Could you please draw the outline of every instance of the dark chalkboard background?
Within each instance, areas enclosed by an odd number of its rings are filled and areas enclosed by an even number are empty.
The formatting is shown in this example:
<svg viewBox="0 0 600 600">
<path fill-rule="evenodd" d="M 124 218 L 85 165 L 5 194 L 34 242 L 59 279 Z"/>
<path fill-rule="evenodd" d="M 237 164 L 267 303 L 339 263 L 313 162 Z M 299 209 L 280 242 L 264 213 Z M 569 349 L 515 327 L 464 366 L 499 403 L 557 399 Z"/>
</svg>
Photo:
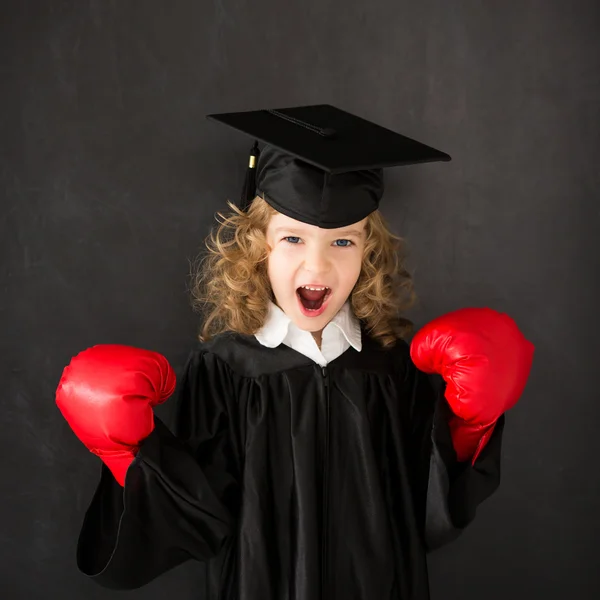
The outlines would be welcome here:
<svg viewBox="0 0 600 600">
<path fill-rule="evenodd" d="M 521 403 L 509 415 L 505 437 L 503 482 L 500 491 L 481 508 L 476 522 L 455 544 L 430 556 L 433 600 L 554 598 L 595 599 L 600 597 L 600 477 L 595 459 L 600 425 L 599 369 L 600 177 L 600 8 L 596 1 L 523 0 L 518 2 L 360 0 L 253 1 L 4 0 L 0 19 L 0 304 L 1 459 L 0 594 L 3 599 L 104 598 L 121 596 L 98 587 L 76 571 L 75 546 L 83 515 L 98 480 L 100 466 L 71 433 L 54 404 L 54 392 L 63 367 L 77 351 L 97 343 L 115 342 L 158 349 L 179 369 L 194 337 L 199 318 L 191 312 L 186 288 L 189 266 L 219 209 L 239 194 L 249 141 L 204 120 L 205 113 L 328 102 L 451 153 L 453 162 L 393 170 L 382 209 L 397 233 L 407 237 L 421 304 L 412 314 L 417 326 L 444 312 L 468 305 L 485 305 L 510 313 L 538 348 L 533 373 Z M 194 599 L 199 564 L 186 564 L 127 597 Z M 158 412 L 169 418 L 168 405 Z"/>
</svg>

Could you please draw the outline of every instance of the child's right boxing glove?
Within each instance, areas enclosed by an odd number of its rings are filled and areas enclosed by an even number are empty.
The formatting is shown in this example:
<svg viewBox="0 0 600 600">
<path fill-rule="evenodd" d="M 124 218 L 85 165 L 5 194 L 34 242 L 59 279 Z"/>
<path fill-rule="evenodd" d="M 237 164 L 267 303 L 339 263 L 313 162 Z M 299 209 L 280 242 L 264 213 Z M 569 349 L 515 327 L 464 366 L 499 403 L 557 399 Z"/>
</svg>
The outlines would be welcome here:
<svg viewBox="0 0 600 600">
<path fill-rule="evenodd" d="M 56 404 L 76 435 L 90 451 L 101 458 L 121 486 L 125 486 L 125 476 L 140 444 L 154 430 L 154 417 L 152 407 L 163 402 L 171 396 L 176 386 L 176 376 L 166 358 L 156 352 L 120 345 L 97 345 L 76 355 L 64 370 L 56 392 Z"/>
</svg>

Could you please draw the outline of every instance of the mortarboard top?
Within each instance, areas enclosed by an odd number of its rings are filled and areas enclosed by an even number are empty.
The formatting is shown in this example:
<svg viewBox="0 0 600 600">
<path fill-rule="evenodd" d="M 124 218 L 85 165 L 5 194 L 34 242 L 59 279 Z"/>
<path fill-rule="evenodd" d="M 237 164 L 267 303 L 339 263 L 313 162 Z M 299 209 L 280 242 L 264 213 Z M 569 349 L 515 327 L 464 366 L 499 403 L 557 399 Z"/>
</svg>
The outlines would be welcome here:
<svg viewBox="0 0 600 600">
<path fill-rule="evenodd" d="M 220 122 L 267 144 L 259 153 L 256 141 L 250 155 L 259 157 L 257 161 L 251 160 L 242 201 L 243 210 L 257 193 L 278 211 L 294 219 L 324 228 L 343 227 L 359 221 L 378 208 L 384 189 L 382 168 L 437 161 L 450 161 L 449 155 L 333 106 L 324 104 L 318 105 L 206 115 L 207 118 Z"/>
</svg>

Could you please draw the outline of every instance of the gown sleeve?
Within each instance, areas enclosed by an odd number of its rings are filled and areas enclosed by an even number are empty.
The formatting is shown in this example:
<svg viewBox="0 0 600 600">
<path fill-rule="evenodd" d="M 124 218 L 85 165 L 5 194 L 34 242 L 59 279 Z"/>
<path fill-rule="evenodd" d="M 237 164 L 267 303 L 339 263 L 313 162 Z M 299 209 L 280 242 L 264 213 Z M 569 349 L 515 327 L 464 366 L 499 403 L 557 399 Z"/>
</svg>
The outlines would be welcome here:
<svg viewBox="0 0 600 600">
<path fill-rule="evenodd" d="M 459 463 L 453 446 L 449 425 L 451 410 L 444 396 L 445 383 L 439 375 L 428 375 L 418 370 L 409 359 L 409 374 L 411 405 L 411 434 L 414 456 L 420 457 L 413 463 L 417 470 L 415 474 L 415 490 L 417 513 L 422 525 L 427 551 L 435 550 L 455 539 L 475 518 L 477 507 L 497 490 L 500 481 L 501 444 L 505 418 L 502 414 L 489 440 L 473 464 L 469 461 Z"/>
<path fill-rule="evenodd" d="M 101 479 L 85 516 L 77 547 L 77 563 L 80 570 L 102 586 L 114 589 L 130 589 L 141 587 L 161 574 L 189 559 L 204 561 L 217 555 L 229 539 L 236 508 L 237 489 L 234 460 L 231 452 L 229 419 L 226 400 L 235 392 L 225 365 L 209 354 L 194 349 L 188 360 L 178 390 L 175 435 L 155 415 L 155 428 L 143 442 L 126 475 L 125 486 L 121 487 L 103 464 Z"/>
</svg>

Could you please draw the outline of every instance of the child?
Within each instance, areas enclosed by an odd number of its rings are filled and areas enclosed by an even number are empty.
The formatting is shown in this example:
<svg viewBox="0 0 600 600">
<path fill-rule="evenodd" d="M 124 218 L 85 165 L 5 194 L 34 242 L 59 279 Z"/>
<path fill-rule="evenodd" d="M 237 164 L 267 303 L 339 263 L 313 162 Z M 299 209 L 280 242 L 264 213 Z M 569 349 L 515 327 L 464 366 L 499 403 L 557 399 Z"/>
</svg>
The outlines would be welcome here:
<svg viewBox="0 0 600 600">
<path fill-rule="evenodd" d="M 106 588 L 137 588 L 189 558 L 206 563 L 205 600 L 425 600 L 429 597 L 425 552 L 452 540 L 474 518 L 476 507 L 498 487 L 503 413 L 519 399 L 531 365 L 532 348 L 508 317 L 487 309 L 464 309 L 437 319 L 418 332 L 410 348 L 404 340 L 410 324 L 398 314 L 411 298 L 411 281 L 402 264 L 398 241 L 387 229 L 377 207 L 383 193 L 382 166 L 449 159 L 444 154 L 328 105 L 217 115 L 212 117 L 267 143 L 260 154 L 254 145 L 242 206 L 224 219 L 209 244 L 210 253 L 194 283 L 197 303 L 207 310 L 200 343 L 192 352 L 179 387 L 175 436 L 153 415 L 152 407 L 172 395 L 176 379 L 165 358 L 153 352 L 122 346 L 96 346 L 73 358 L 57 389 L 57 404 L 80 439 L 103 460 L 102 478 L 86 516 L 78 545 L 79 568 Z"/>
</svg>

